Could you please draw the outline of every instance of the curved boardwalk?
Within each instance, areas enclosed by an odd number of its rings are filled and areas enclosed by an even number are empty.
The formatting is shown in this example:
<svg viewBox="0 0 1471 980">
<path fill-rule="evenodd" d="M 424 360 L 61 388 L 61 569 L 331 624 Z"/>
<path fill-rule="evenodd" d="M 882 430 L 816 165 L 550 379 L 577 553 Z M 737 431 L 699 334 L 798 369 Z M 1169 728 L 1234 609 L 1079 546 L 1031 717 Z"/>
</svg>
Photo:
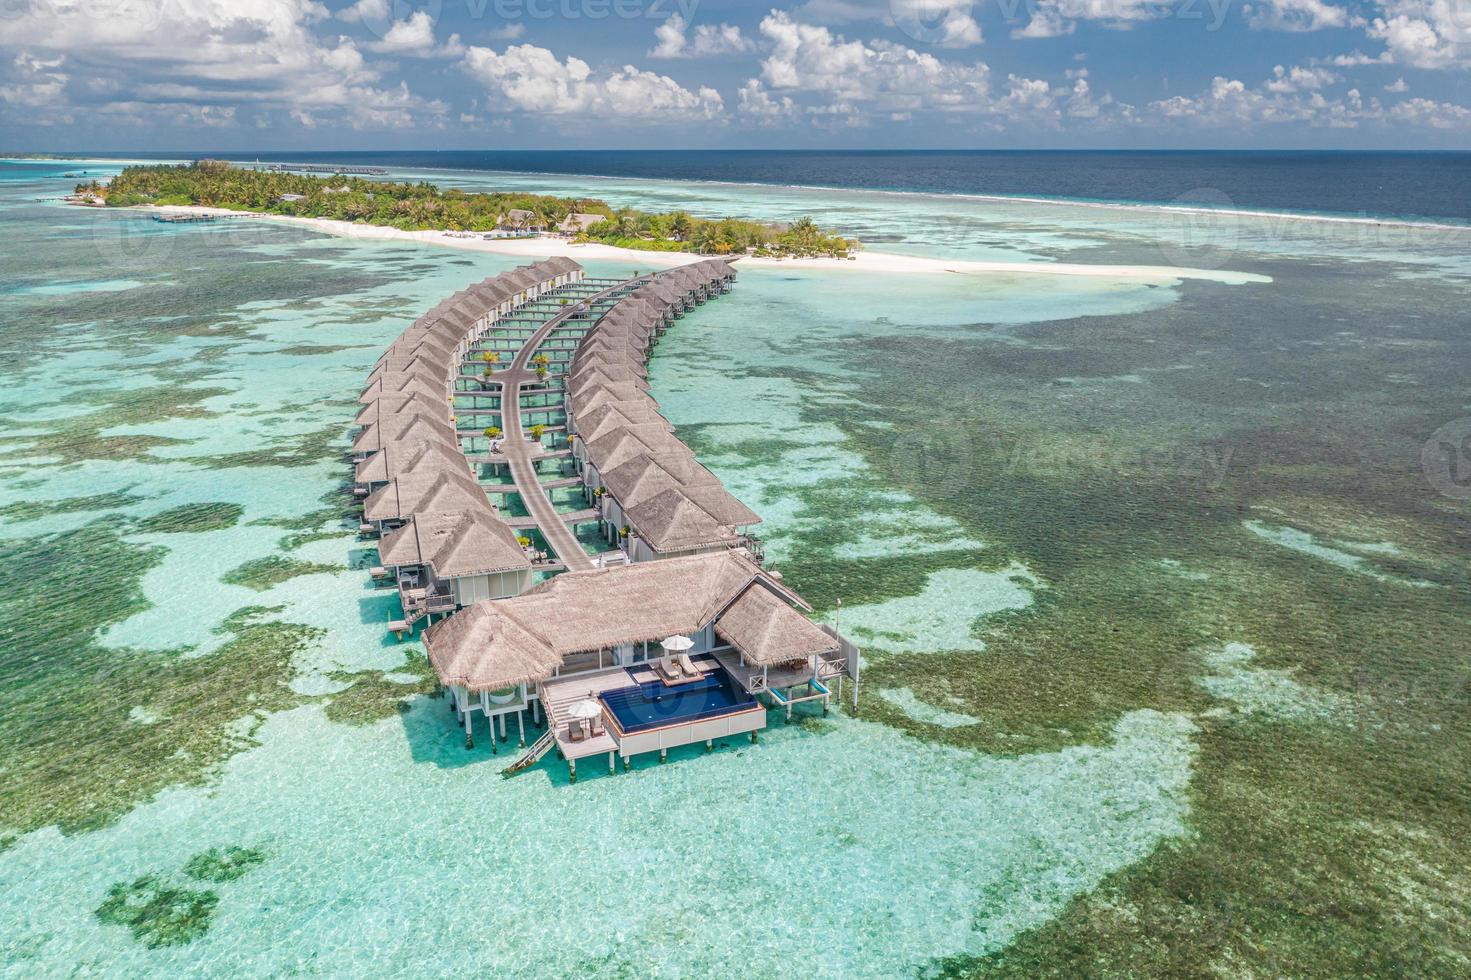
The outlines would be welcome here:
<svg viewBox="0 0 1471 980">
<path fill-rule="evenodd" d="M 568 526 L 565 515 L 557 511 L 536 472 L 533 460 L 544 457 L 540 446 L 527 441 L 522 425 L 520 401 L 524 384 L 541 381 L 529 366 L 532 357 L 549 336 L 583 307 L 591 308 L 594 304 L 635 288 L 650 277 L 639 275 L 584 299 L 548 320 L 525 341 L 508 369 L 496 372 L 491 380 L 500 383 L 503 439 L 501 450 L 521 498 L 544 538 L 561 564 L 571 571 L 586 570 L 595 566 Z"/>
</svg>

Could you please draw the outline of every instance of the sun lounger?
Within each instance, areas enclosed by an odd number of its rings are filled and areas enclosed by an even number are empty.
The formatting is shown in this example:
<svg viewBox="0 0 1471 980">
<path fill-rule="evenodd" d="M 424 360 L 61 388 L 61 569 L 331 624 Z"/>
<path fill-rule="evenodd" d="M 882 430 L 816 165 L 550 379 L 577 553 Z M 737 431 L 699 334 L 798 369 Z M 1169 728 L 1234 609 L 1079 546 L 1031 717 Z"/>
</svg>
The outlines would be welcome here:
<svg viewBox="0 0 1471 980">
<path fill-rule="evenodd" d="M 702 672 L 693 664 L 687 653 L 680 653 L 678 659 L 678 663 L 681 668 L 688 676 L 693 677 L 702 676 Z"/>
<path fill-rule="evenodd" d="M 590 720 L 591 732 L 592 736 L 599 736 L 604 734 L 604 728 L 602 715 L 600 714 Z"/>
<path fill-rule="evenodd" d="M 576 742 L 582 741 L 585 737 L 582 721 L 579 719 L 573 719 L 569 724 L 568 734 L 571 741 Z"/>
</svg>

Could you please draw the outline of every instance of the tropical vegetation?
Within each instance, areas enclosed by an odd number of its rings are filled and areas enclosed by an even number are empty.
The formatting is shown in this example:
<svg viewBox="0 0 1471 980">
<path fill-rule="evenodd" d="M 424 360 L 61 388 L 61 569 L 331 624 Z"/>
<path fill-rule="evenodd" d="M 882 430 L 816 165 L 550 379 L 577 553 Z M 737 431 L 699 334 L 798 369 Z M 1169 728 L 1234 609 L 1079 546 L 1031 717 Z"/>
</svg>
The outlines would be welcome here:
<svg viewBox="0 0 1471 980">
<path fill-rule="evenodd" d="M 732 218 L 705 219 L 682 211 L 655 213 L 613 208 L 602 200 L 507 192 L 470 192 L 431 184 L 372 180 L 342 175 L 317 176 L 234 167 L 224 161 L 201 159 L 189 165 L 128 166 L 105 186 L 95 181 L 77 185 L 77 195 L 94 195 L 110 206 L 191 205 L 293 216 L 323 218 L 411 230 L 437 230 L 474 233 L 505 229 L 524 231 L 556 229 L 572 214 L 602 217 L 576 234 L 576 239 L 641 250 L 786 256 L 846 256 L 861 246 L 857 242 L 822 230 L 807 216 L 787 225 Z"/>
</svg>

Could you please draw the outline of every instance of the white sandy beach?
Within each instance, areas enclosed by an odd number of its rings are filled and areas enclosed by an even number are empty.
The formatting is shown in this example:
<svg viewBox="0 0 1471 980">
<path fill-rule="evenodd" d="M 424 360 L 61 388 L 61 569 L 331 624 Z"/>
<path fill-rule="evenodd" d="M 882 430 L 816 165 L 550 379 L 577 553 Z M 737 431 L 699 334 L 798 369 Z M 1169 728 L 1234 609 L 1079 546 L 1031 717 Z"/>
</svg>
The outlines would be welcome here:
<svg viewBox="0 0 1471 980">
<path fill-rule="evenodd" d="M 865 273 L 1017 274 L 1090 277 L 1166 284 L 1188 279 L 1234 284 L 1271 282 L 1270 277 L 1252 273 L 1168 266 L 1078 264 L 1045 262 L 1006 262 L 940 259 L 862 250 L 852 259 L 822 258 L 763 258 L 739 256 L 741 267 L 815 268 L 834 271 L 846 270 Z M 141 206 L 137 209 L 166 214 L 210 214 L 305 225 L 337 237 L 384 240 L 412 241 L 435 246 L 531 258 L 563 255 L 579 260 L 604 260 L 630 262 L 655 268 L 670 268 L 702 260 L 705 256 L 688 253 L 632 250 L 596 243 L 575 244 L 567 239 L 552 237 L 507 239 L 459 238 L 437 230 L 414 231 L 328 219 L 243 212 L 200 206 Z"/>
</svg>

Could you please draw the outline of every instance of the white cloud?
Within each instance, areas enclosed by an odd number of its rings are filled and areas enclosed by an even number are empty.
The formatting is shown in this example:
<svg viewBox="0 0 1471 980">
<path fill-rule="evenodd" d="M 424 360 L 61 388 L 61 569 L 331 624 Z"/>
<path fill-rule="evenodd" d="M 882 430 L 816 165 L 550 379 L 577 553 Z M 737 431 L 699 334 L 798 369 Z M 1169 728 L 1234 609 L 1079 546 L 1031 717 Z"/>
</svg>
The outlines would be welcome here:
<svg viewBox="0 0 1471 980">
<path fill-rule="evenodd" d="M 840 25 L 873 20 L 896 30 L 917 42 L 948 48 L 970 47 L 982 43 L 982 31 L 972 13 L 979 0 L 810 0 L 787 12 L 795 20 L 822 25 Z"/>
<path fill-rule="evenodd" d="M 1267 81 L 1265 87 L 1268 91 L 1276 93 L 1289 93 L 1304 90 L 1315 90 L 1342 80 L 1342 76 L 1323 68 L 1307 68 L 1295 66 L 1288 71 L 1280 64 L 1273 69 L 1273 77 Z"/>
<path fill-rule="evenodd" d="M 51 59 L 40 58 L 23 51 L 18 54 L 12 64 L 13 84 L 0 85 L 0 100 L 8 104 L 36 107 L 54 105 L 64 102 L 64 90 L 70 75 L 59 70 L 65 63 L 65 57 L 61 56 Z"/>
<path fill-rule="evenodd" d="M 1383 87 L 1385 92 L 1400 94 L 1407 92 L 1409 87 L 1403 78 L 1401 77 Z"/>
<path fill-rule="evenodd" d="M 388 21 L 391 17 L 390 0 L 358 0 L 353 5 L 338 11 L 335 15 L 337 19 L 350 23 L 379 23 Z"/>
<path fill-rule="evenodd" d="M 1326 62 L 1336 67 L 1358 67 L 1375 64 L 1387 63 L 1391 60 L 1386 52 L 1377 56 L 1370 56 L 1356 50 L 1352 53 L 1334 56 Z"/>
<path fill-rule="evenodd" d="M 1170 12 L 1171 0 L 1035 0 L 1026 4 L 1030 17 L 1027 24 L 1012 31 L 1012 37 L 1029 39 L 1057 37 L 1073 33 L 1079 21 L 1100 22 L 1103 26 L 1118 29 L 1126 29 L 1140 22 L 1167 16 Z"/>
<path fill-rule="evenodd" d="M 713 119 L 723 114 L 723 101 L 718 92 L 705 86 L 691 92 L 673 79 L 627 65 L 605 77 L 595 77 L 588 63 L 570 56 L 561 62 L 551 50 L 528 44 L 508 46 L 504 52 L 477 46 L 468 47 L 461 63 L 463 68 L 513 109 L 559 115 L 602 113 L 634 118 L 683 117 Z"/>
<path fill-rule="evenodd" d="M 775 10 L 760 23 L 760 31 L 772 48 L 762 65 L 762 79 L 771 89 L 819 93 L 840 104 L 871 104 L 880 109 L 903 111 L 922 109 L 946 111 L 974 111 L 986 105 L 989 70 L 984 63 L 960 64 L 944 62 L 932 55 L 886 41 L 849 41 L 823 27 L 800 23 Z"/>
<path fill-rule="evenodd" d="M 278 109 L 283 119 L 295 108 L 321 121 L 325 112 L 356 124 L 371 119 L 379 106 L 392 105 L 421 121 L 444 110 L 442 104 L 413 97 L 402 84 L 388 90 L 377 89 L 378 72 L 368 67 L 356 45 L 346 37 L 324 42 L 310 28 L 330 17 L 327 9 L 315 0 L 174 0 L 144 5 L 130 0 L 47 0 L 6 21 L 3 43 L 45 52 L 63 52 L 75 63 L 86 64 L 89 76 L 85 91 L 107 95 L 97 109 L 129 118 L 151 115 L 160 120 L 175 112 L 203 125 L 230 125 L 235 115 L 228 107 L 252 103 L 263 109 Z M 165 104 L 169 90 L 200 111 L 177 110 Z"/>
<path fill-rule="evenodd" d="M 888 4 L 893 25 L 914 40 L 949 48 L 962 48 L 981 44 L 983 40 L 981 28 L 972 14 L 974 3 L 970 0 L 891 0 Z"/>
<path fill-rule="evenodd" d="M 656 45 L 649 53 L 650 57 L 664 59 L 703 58 L 754 51 L 755 44 L 743 36 L 740 27 L 724 23 L 717 25 L 699 25 L 694 29 L 693 36 L 689 35 L 687 22 L 680 14 L 674 13 L 655 29 Z"/>
<path fill-rule="evenodd" d="M 1087 70 L 1069 71 L 1065 75 L 1074 81 L 1067 103 L 1066 112 L 1071 118 L 1090 119 L 1097 118 L 1101 112 L 1100 104 L 1094 99 L 1087 76 Z M 1102 101 L 1103 105 L 1112 104 L 1112 99 L 1106 94 Z"/>
<path fill-rule="evenodd" d="M 1332 95 L 1322 90 L 1339 79 L 1312 74 L 1312 70 L 1285 71 L 1279 68 L 1263 85 L 1253 88 L 1238 80 L 1217 76 L 1206 91 L 1194 97 L 1178 96 L 1150 104 L 1156 120 L 1178 120 L 1205 127 L 1238 129 L 1277 124 L 1348 129 L 1365 124 L 1397 124 L 1438 129 L 1471 129 L 1471 110 L 1454 104 L 1422 99 L 1408 99 L 1387 107 L 1374 97 L 1366 101 L 1357 88 L 1350 88 L 1341 95 Z M 1298 82 L 1290 82 L 1296 72 Z"/>
<path fill-rule="evenodd" d="M 434 31 L 434 23 L 427 11 L 420 10 L 413 13 L 408 19 L 392 23 L 379 41 L 366 43 L 368 49 L 380 53 L 403 54 L 423 54 L 431 52 L 435 46 Z"/>
<path fill-rule="evenodd" d="M 746 81 L 738 91 L 738 111 L 744 119 L 763 125 L 774 125 L 781 122 L 789 121 L 797 116 L 798 109 L 794 101 L 786 95 L 775 99 L 759 80 L 754 78 Z"/>
<path fill-rule="evenodd" d="M 1471 109 L 1458 105 L 1421 98 L 1412 98 L 1396 104 L 1388 111 L 1391 118 L 1415 125 L 1428 126 L 1435 129 L 1471 130 Z"/>
<path fill-rule="evenodd" d="M 1434 69 L 1456 67 L 1471 67 L 1471 10 L 1459 0 L 1381 0 L 1380 6 L 1385 16 L 1373 18 L 1366 28 L 1367 36 L 1385 42 L 1388 60 L 1421 68 Z"/>
<path fill-rule="evenodd" d="M 1349 23 L 1346 9 L 1318 0 L 1260 0 L 1256 5 L 1247 8 L 1247 24 L 1254 29 L 1294 32 L 1304 32 L 1343 27 Z"/>
<path fill-rule="evenodd" d="M 1008 89 L 1002 105 L 1009 114 L 1028 117 L 1034 119 L 1044 115 L 1051 115 L 1055 114 L 1053 93 L 1049 83 L 1042 79 L 1030 79 L 1011 74 L 1008 77 Z"/>
</svg>

